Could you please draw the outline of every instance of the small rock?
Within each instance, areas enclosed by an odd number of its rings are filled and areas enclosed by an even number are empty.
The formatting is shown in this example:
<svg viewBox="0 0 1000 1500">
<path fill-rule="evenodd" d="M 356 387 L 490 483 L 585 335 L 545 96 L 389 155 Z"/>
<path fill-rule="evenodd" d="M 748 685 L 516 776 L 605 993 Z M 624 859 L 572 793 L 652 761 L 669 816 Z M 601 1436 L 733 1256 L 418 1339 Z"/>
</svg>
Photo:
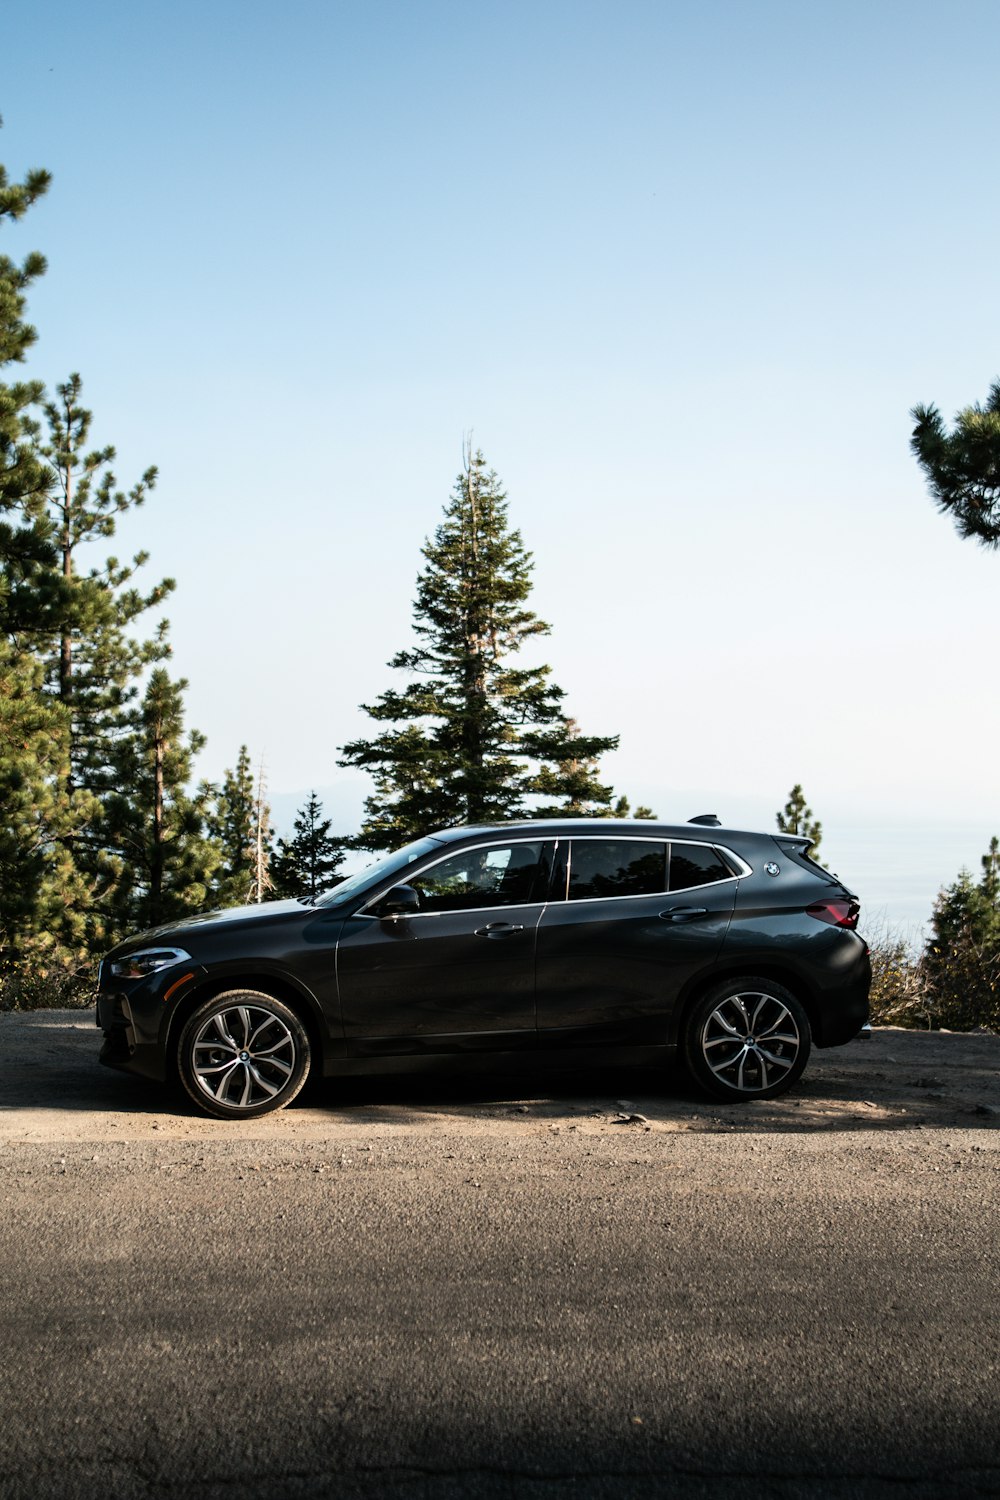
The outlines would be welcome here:
<svg viewBox="0 0 1000 1500">
<path fill-rule="evenodd" d="M 525 1114 L 529 1113 L 529 1107 L 523 1104 L 516 1107 L 516 1112 L 521 1114 Z"/>
<path fill-rule="evenodd" d="M 637 1112 L 625 1113 L 623 1111 L 613 1123 L 622 1124 L 647 1124 L 647 1117 Z"/>
</svg>

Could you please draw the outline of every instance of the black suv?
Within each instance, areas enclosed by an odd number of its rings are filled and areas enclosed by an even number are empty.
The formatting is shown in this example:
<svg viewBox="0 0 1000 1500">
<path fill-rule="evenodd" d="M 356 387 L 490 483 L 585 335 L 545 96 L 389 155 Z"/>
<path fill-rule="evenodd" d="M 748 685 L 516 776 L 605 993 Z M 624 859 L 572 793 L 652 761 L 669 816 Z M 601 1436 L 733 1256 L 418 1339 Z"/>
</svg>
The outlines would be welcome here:
<svg viewBox="0 0 1000 1500">
<path fill-rule="evenodd" d="M 487 1061 L 523 1068 L 532 1060 L 581 1066 L 680 1053 L 692 1076 L 709 1092 L 728 1101 L 771 1097 L 789 1088 L 802 1074 L 811 1048 L 846 1044 L 866 1025 L 870 970 L 867 946 L 856 931 L 859 903 L 841 881 L 809 858 L 805 838 L 728 830 L 709 814 L 682 826 L 606 820 L 551 821 L 450 829 L 411 843 L 310 903 L 283 901 L 192 917 L 124 941 L 102 962 L 96 1018 L 105 1038 L 100 1061 L 163 1081 L 177 1071 L 191 1097 L 204 1111 L 222 1118 L 250 1118 L 289 1104 L 314 1068 L 325 1075 L 382 1074 L 449 1065 L 462 1071 Z"/>
</svg>

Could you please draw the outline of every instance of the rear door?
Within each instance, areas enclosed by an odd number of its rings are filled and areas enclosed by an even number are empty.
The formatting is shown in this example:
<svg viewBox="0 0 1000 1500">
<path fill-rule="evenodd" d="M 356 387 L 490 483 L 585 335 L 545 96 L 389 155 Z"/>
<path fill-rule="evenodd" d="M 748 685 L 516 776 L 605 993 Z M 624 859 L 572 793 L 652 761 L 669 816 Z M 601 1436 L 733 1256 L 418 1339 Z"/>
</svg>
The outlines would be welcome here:
<svg viewBox="0 0 1000 1500">
<path fill-rule="evenodd" d="M 639 1045 L 666 1041 L 675 998 L 689 978 L 711 965 L 720 950 L 733 913 L 737 879 L 727 862 L 709 843 L 668 841 L 661 838 L 594 835 L 558 843 L 553 894 L 539 922 L 536 946 L 537 1018 L 541 1045 L 557 1046 Z"/>
</svg>

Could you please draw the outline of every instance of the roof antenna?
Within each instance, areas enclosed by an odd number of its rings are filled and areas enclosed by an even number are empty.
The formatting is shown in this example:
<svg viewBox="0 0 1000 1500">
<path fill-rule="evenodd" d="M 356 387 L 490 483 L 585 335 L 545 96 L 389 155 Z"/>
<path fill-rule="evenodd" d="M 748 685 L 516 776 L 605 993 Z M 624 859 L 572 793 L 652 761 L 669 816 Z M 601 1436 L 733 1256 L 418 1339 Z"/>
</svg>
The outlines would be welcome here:
<svg viewBox="0 0 1000 1500">
<path fill-rule="evenodd" d="M 688 820 L 689 824 L 716 827 L 721 827 L 722 825 L 716 813 L 707 813 L 693 817 Z"/>
</svg>

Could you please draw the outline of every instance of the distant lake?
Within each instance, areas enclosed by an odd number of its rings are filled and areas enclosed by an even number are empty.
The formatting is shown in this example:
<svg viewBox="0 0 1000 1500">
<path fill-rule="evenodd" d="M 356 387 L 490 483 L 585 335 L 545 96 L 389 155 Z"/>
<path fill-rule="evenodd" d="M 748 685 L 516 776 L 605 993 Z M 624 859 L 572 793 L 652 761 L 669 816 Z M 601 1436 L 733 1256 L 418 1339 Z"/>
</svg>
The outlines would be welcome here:
<svg viewBox="0 0 1000 1500">
<path fill-rule="evenodd" d="M 912 823 L 904 825 L 837 826 L 824 833 L 820 855 L 860 898 L 863 907 L 859 930 L 864 933 L 866 924 L 883 918 L 890 927 L 900 929 L 916 943 L 926 938 L 934 901 L 941 888 L 955 881 L 964 865 L 977 881 L 982 874 L 981 861 L 993 834 L 1000 831 L 980 825 L 956 824 L 945 825 Z"/>
</svg>

